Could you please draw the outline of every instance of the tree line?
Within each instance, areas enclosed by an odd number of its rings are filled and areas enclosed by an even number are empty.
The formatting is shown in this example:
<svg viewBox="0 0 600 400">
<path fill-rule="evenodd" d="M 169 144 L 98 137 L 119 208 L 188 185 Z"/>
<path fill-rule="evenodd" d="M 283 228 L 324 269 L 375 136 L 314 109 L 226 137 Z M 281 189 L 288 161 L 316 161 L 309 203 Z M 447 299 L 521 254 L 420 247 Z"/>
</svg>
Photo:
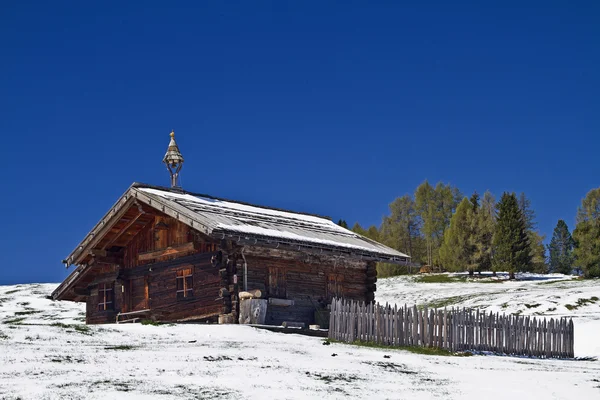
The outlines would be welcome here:
<svg viewBox="0 0 600 400">
<path fill-rule="evenodd" d="M 379 227 L 373 225 L 365 229 L 358 222 L 352 227 L 353 231 L 410 255 L 413 262 L 430 266 L 433 270 L 474 273 L 484 271 L 507 271 L 513 279 L 516 272 L 530 272 L 541 273 L 556 272 L 570 274 L 574 268 L 580 269 L 586 277 L 600 277 L 600 188 L 591 190 L 583 200 L 577 212 L 576 226 L 572 236 L 564 220 L 558 221 L 549 245 L 544 245 L 545 238 L 537 229 L 536 217 L 530 201 L 525 194 L 503 193 L 499 201 L 488 190 L 481 196 L 476 192 L 467 198 L 454 186 L 440 182 L 433 186 L 427 180 L 417 187 L 413 195 L 405 195 L 394 200 L 389 206 L 389 214 L 384 217 Z M 406 272 L 407 267 L 388 264 L 379 264 L 378 269 L 382 277 Z M 348 228 L 346 221 L 341 220 L 337 223 Z"/>
</svg>

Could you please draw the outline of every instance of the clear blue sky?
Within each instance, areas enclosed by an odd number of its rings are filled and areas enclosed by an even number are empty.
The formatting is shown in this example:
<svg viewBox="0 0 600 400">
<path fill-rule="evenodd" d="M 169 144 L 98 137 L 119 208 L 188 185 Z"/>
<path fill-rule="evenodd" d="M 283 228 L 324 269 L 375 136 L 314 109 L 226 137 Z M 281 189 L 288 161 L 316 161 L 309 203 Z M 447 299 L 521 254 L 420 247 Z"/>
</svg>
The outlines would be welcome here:
<svg viewBox="0 0 600 400">
<path fill-rule="evenodd" d="M 184 189 L 250 202 L 322 214 L 366 225 L 379 224 L 393 198 L 411 192 L 424 180 L 451 182 L 467 194 L 488 189 L 499 197 L 503 191 L 524 191 L 531 199 L 542 233 L 549 235 L 560 217 L 573 228 L 576 209 L 589 189 L 600 186 L 600 3 L 596 1 L 490 2 L 354 2 L 304 1 L 116 2 L 4 1 L 0 7 L 0 129 L 5 154 L 0 165 L 2 221 L 0 248 L 0 284 L 39 281 L 59 282 L 69 273 L 60 263 L 133 181 L 168 185 L 168 176 L 161 162 L 172 128 L 186 160 L 181 176 Z"/>
</svg>

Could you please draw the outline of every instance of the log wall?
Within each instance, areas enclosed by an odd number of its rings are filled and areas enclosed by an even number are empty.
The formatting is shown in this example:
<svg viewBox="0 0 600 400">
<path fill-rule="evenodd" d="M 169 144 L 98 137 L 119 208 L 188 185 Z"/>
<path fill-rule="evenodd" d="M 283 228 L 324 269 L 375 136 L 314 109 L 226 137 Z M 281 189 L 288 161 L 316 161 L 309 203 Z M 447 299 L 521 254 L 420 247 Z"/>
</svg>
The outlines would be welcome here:
<svg viewBox="0 0 600 400">
<path fill-rule="evenodd" d="M 162 216 L 157 216 L 134 235 L 122 252 L 122 264 L 102 264 L 94 265 L 92 273 L 97 277 L 87 287 L 89 294 L 86 300 L 86 320 L 87 324 L 114 323 L 119 312 L 124 313 L 150 309 L 150 312 L 140 317 L 164 321 L 205 318 L 223 313 L 223 300 L 220 296 L 222 278 L 220 272 L 221 264 L 213 260 L 220 258 L 216 242 L 174 219 Z M 177 270 L 193 269 L 193 295 L 182 299 L 177 299 Z M 100 283 L 113 284 L 113 309 L 105 311 L 98 311 L 99 298 L 98 287 Z"/>
<path fill-rule="evenodd" d="M 324 311 L 325 307 L 334 297 L 339 296 L 360 301 L 372 301 L 374 297 L 376 274 L 372 275 L 376 264 L 362 261 L 338 260 L 324 257 L 310 256 L 300 253 L 267 249 L 250 248 L 245 250 L 248 273 L 248 290 L 259 289 L 269 298 L 293 300 L 293 305 L 268 305 L 266 323 L 270 324 L 279 325 L 285 321 L 303 322 L 307 324 L 316 322 L 315 313 L 318 310 Z M 238 275 L 241 275 L 240 286 L 243 290 L 243 262 L 237 266 Z"/>
</svg>

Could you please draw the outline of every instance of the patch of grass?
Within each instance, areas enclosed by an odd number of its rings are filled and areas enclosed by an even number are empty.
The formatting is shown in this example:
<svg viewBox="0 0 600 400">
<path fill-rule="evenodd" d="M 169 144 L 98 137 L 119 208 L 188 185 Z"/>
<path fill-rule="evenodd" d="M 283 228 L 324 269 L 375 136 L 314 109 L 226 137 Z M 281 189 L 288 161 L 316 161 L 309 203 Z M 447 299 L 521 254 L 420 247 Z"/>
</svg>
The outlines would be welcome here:
<svg viewBox="0 0 600 400">
<path fill-rule="evenodd" d="M 39 313 L 42 311 L 36 310 L 28 310 L 24 311 L 18 311 L 14 313 L 15 316 L 30 315 Z"/>
<path fill-rule="evenodd" d="M 569 282 L 571 280 L 565 279 L 551 279 L 553 280 L 548 280 L 537 283 L 539 285 L 547 285 L 552 284 Z"/>
<path fill-rule="evenodd" d="M 13 289 L 15 290 L 11 290 L 4 293 L 7 294 L 7 295 L 16 293 L 20 291 L 19 289 Z"/>
<path fill-rule="evenodd" d="M 508 302 L 507 304 L 506 302 L 502 304 L 501 307 L 503 309 L 507 308 L 508 306 Z"/>
<path fill-rule="evenodd" d="M 575 310 L 579 308 L 580 307 L 585 306 L 589 304 L 593 304 L 597 302 L 599 298 L 595 296 L 594 296 L 589 299 L 581 298 L 578 299 L 575 305 L 570 304 L 566 304 L 565 307 L 569 310 Z"/>
<path fill-rule="evenodd" d="M 21 302 L 17 304 L 24 307 L 25 307 L 29 305 L 31 303 L 29 302 Z"/>
<path fill-rule="evenodd" d="M 415 371 L 408 370 L 406 365 L 403 365 L 391 362 L 387 362 L 383 361 L 373 362 L 366 361 L 362 364 L 377 366 L 389 372 L 393 372 L 407 374 L 417 374 L 417 372 Z"/>
<path fill-rule="evenodd" d="M 64 328 L 65 329 L 72 329 L 77 332 L 84 334 L 92 335 L 91 330 L 87 325 L 79 324 L 66 324 L 62 323 L 58 322 L 60 323 L 54 323 L 49 326 Z"/>
<path fill-rule="evenodd" d="M 430 275 L 420 275 L 415 277 L 414 282 L 421 283 L 448 283 L 465 282 L 467 277 L 458 276 L 454 277 L 444 274 L 434 274 Z"/>
<path fill-rule="evenodd" d="M 524 304 L 528 309 L 540 307 L 539 306 L 542 304 L 536 303 L 534 304 Z"/>
<path fill-rule="evenodd" d="M 546 311 L 548 312 L 551 312 L 556 311 L 557 308 L 555 307 L 554 308 L 550 308 Z"/>
<path fill-rule="evenodd" d="M 14 318 L 6 320 L 3 321 L 4 324 L 15 325 L 19 325 L 27 318 L 23 317 L 17 317 L 19 318 Z"/>
<path fill-rule="evenodd" d="M 435 300 L 429 303 L 418 306 L 419 309 L 423 309 L 424 307 L 433 308 L 443 308 L 463 302 L 478 296 L 478 293 L 473 295 L 453 296 L 451 297 L 443 298 Z"/>
<path fill-rule="evenodd" d="M 82 363 L 85 361 L 82 359 L 73 358 L 73 357 L 69 355 L 65 355 L 67 356 L 57 356 L 50 359 L 51 362 L 58 363 Z"/>
<path fill-rule="evenodd" d="M 161 325 L 161 323 L 154 321 L 150 319 L 145 319 L 140 322 L 143 325 L 148 325 L 157 326 Z"/>
<path fill-rule="evenodd" d="M 205 356 L 203 357 L 205 361 L 212 361 L 210 362 L 217 361 L 230 361 L 233 359 L 227 356 L 220 356 L 216 357 L 210 356 Z"/>
<path fill-rule="evenodd" d="M 324 382 L 327 384 L 330 384 L 339 381 L 349 383 L 359 380 L 361 380 L 361 378 L 355 375 L 341 374 L 335 374 L 329 375 L 317 373 L 312 373 L 308 371 L 304 373 L 308 376 Z"/>
<path fill-rule="evenodd" d="M 327 339 L 327 341 L 337 343 L 347 344 L 365 347 L 381 349 L 392 350 L 403 350 L 408 351 L 412 353 L 425 355 L 448 356 L 460 356 L 458 357 L 470 356 L 473 354 L 469 352 L 452 352 L 448 350 L 430 347 L 410 346 L 392 346 L 380 344 L 372 342 L 356 341 L 349 343 L 342 342 L 331 339 Z"/>
<path fill-rule="evenodd" d="M 128 345 L 118 345 L 116 346 L 107 346 L 103 348 L 106 350 L 125 350 L 123 351 L 129 350 L 133 350 L 137 348 L 136 346 Z"/>
<path fill-rule="evenodd" d="M 130 383 L 118 381 L 103 380 L 101 381 L 96 381 L 91 384 L 92 386 L 109 385 L 113 388 L 119 391 L 128 392 L 132 390 L 132 387 Z"/>
<path fill-rule="evenodd" d="M 9 339 L 9 336 L 0 331 L 0 340 L 5 340 Z"/>
</svg>

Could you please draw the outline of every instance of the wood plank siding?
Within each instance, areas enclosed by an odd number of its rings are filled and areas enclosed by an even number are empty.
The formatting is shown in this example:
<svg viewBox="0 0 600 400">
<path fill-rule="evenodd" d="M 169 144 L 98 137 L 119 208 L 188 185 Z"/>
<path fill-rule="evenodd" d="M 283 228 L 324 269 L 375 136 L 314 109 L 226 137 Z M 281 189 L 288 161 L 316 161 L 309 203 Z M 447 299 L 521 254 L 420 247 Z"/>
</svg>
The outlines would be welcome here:
<svg viewBox="0 0 600 400">
<path fill-rule="evenodd" d="M 315 323 L 315 312 L 318 312 L 336 296 L 362 301 L 373 301 L 375 285 L 367 283 L 374 280 L 367 277 L 375 267 L 375 263 L 368 262 L 338 261 L 325 258 L 313 257 L 307 258 L 305 254 L 255 248 L 247 248 L 247 253 L 264 254 L 259 256 L 253 255 L 246 256 L 248 283 L 248 290 L 259 289 L 270 298 L 275 298 L 293 300 L 293 305 L 279 305 L 269 304 L 267 311 L 266 323 L 278 325 L 285 321 L 295 321 L 308 323 Z M 243 270 L 243 266 L 239 265 L 238 272 Z"/>
<path fill-rule="evenodd" d="M 220 315 L 223 311 L 223 300 L 219 295 L 222 284 L 222 278 L 219 272 L 220 266 L 213 260 L 218 257 L 217 242 L 207 238 L 175 219 L 155 214 L 148 219 L 150 213 L 146 211 L 144 219 L 128 214 L 129 222 L 114 225 L 136 230 L 134 234 L 114 230 L 114 237 L 128 237 L 128 243 L 120 242 L 124 247 L 118 250 L 122 264 L 101 262 L 93 264 L 91 273 L 97 278 L 88 283 L 86 322 L 90 324 L 105 323 L 114 323 L 119 312 L 127 313 L 151 310 L 142 317 L 168 321 L 201 318 Z M 111 285 L 114 299 L 108 309 L 102 309 L 98 306 L 103 299 L 98 289 L 98 285 Z M 185 282 L 188 288 L 184 296 L 178 296 L 178 271 L 191 271 Z M 135 226 L 139 221 L 145 221 L 144 226 Z M 111 249 L 115 249 L 114 244 L 115 240 L 111 244 Z M 103 240 L 105 244 L 111 240 Z"/>
</svg>

